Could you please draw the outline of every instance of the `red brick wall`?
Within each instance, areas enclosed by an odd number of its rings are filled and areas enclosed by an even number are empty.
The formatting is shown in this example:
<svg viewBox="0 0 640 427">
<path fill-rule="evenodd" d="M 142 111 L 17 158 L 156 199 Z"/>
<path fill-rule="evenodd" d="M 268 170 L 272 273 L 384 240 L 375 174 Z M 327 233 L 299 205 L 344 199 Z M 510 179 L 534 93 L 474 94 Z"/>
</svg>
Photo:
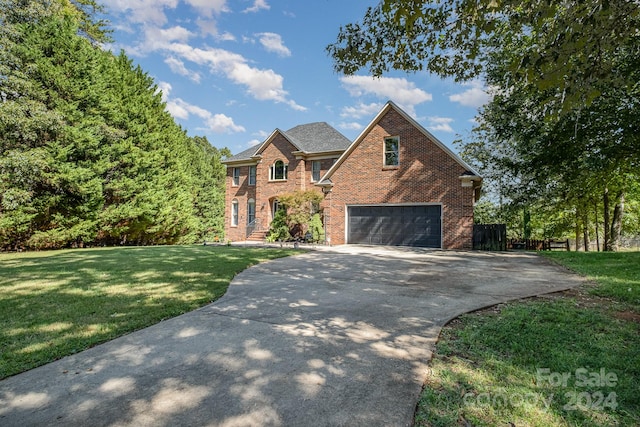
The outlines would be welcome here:
<svg viewBox="0 0 640 427">
<path fill-rule="evenodd" d="M 319 190 L 315 187 L 312 185 L 315 184 L 312 180 L 312 160 L 308 160 L 306 163 L 306 181 L 307 189 L 314 189 Z M 321 179 L 324 175 L 331 167 L 335 163 L 333 158 L 328 159 L 319 159 L 321 167 L 320 174 Z"/>
<path fill-rule="evenodd" d="M 247 227 L 247 208 L 248 200 L 252 198 L 256 201 L 256 218 L 260 220 L 263 227 L 268 227 L 272 219 L 272 200 L 280 194 L 291 192 L 302 187 L 304 182 L 305 166 L 305 161 L 296 159 L 292 152 L 298 150 L 281 135 L 277 133 L 272 142 L 261 152 L 262 158 L 256 167 L 256 186 L 248 186 L 248 166 L 241 166 L 240 185 L 236 187 L 232 186 L 232 165 L 227 166 L 225 206 L 225 238 L 234 241 L 242 241 L 246 239 Z M 269 170 L 276 160 L 281 160 L 288 165 L 288 175 L 286 181 L 269 181 Z M 231 227 L 231 206 L 234 199 L 238 199 L 239 207 L 239 218 L 237 227 Z"/>
<path fill-rule="evenodd" d="M 437 203 L 442 205 L 443 234 L 442 238 L 443 248 L 450 249 L 470 249 L 472 245 L 472 234 L 474 190 L 469 187 L 462 187 L 459 177 L 466 171 L 461 165 L 402 116 L 391 108 L 378 122 L 330 178 L 334 185 L 332 192 L 325 200 L 323 207 L 330 213 L 327 222 L 328 235 L 332 244 L 345 244 L 345 217 L 346 205 L 363 204 Z M 400 157 L 399 166 L 395 168 L 384 168 L 383 163 L 383 139 L 388 136 L 399 136 L 400 144 Z"/>
</svg>

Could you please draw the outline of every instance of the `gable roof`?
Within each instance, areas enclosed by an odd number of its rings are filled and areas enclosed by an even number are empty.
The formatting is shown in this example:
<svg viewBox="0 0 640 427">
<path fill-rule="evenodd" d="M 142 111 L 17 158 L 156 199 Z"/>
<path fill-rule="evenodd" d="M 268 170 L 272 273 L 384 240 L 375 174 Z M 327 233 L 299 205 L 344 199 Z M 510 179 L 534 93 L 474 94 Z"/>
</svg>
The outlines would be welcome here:
<svg viewBox="0 0 640 427">
<path fill-rule="evenodd" d="M 333 174 L 365 138 L 376 124 L 392 109 L 398 113 L 446 153 L 465 169 L 464 175 L 471 177 L 476 177 L 481 179 L 481 175 L 465 162 L 461 158 L 445 145 L 426 129 L 393 102 L 389 100 L 383 108 L 340 157 L 321 179 L 316 185 L 323 186 L 332 185 L 330 178 Z"/>
<path fill-rule="evenodd" d="M 253 160 L 254 157 L 259 156 L 261 152 L 265 149 L 277 134 L 281 135 L 291 143 L 297 150 L 306 154 L 320 153 L 337 151 L 342 152 L 351 145 L 351 141 L 335 129 L 325 122 L 316 122 L 307 124 L 299 125 L 285 132 L 276 128 L 266 140 L 258 146 L 252 147 L 224 160 L 223 163 L 233 163 Z"/>
</svg>

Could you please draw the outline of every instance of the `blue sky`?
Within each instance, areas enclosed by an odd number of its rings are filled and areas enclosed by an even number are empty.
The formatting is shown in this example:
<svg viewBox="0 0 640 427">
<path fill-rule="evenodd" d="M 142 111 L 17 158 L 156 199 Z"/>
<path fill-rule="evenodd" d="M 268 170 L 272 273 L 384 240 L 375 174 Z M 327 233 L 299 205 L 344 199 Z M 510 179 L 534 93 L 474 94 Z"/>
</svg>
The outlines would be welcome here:
<svg viewBox="0 0 640 427">
<path fill-rule="evenodd" d="M 335 41 L 341 25 L 360 20 L 368 7 L 377 4 L 376 0 L 102 0 L 113 31 L 114 43 L 108 47 L 117 53 L 122 49 L 153 78 L 161 89 L 169 111 L 191 136 L 206 136 L 215 147 L 228 147 L 234 154 L 263 141 L 276 128 L 286 130 L 300 124 L 325 121 L 351 139 L 355 139 L 388 100 L 394 101 L 443 142 L 451 147 L 451 141 L 469 134 L 478 109 L 488 98 L 479 82 L 457 84 L 426 73 L 391 73 L 377 80 L 363 71 L 352 77 L 345 77 L 334 72 L 325 47 Z"/>
</svg>

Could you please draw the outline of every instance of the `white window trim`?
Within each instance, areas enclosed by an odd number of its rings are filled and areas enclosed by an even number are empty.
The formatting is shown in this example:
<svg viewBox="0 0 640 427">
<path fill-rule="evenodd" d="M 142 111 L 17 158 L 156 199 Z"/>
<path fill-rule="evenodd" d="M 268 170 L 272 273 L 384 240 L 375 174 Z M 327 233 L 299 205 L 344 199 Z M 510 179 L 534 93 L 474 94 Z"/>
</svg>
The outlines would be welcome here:
<svg viewBox="0 0 640 427">
<path fill-rule="evenodd" d="M 239 186 L 240 182 L 240 168 L 238 167 L 234 167 L 232 170 L 232 186 Z"/>
<path fill-rule="evenodd" d="M 311 182 L 316 182 L 320 180 L 321 176 L 322 164 L 320 160 L 312 160 L 311 175 Z M 319 166 L 317 172 L 317 177 L 318 178 L 314 177 L 314 165 L 316 165 L 317 164 Z"/>
<path fill-rule="evenodd" d="M 283 160 L 278 159 L 274 161 L 274 163 L 270 166 L 269 175 L 269 181 L 281 182 L 282 181 L 287 181 L 288 177 L 288 164 L 283 161 Z M 275 167 L 277 162 L 282 162 L 283 166 L 283 178 L 279 179 L 275 179 Z"/>
<path fill-rule="evenodd" d="M 386 136 L 383 141 L 383 168 L 398 168 L 400 164 L 400 140 L 399 136 Z M 386 148 L 388 140 L 396 140 L 397 144 L 397 164 L 387 164 L 387 152 Z"/>
<path fill-rule="evenodd" d="M 257 167 L 255 166 L 249 166 L 248 181 L 248 185 L 253 186 L 257 185 L 256 184 L 257 178 Z M 254 171 L 253 175 L 251 174 L 252 170 Z M 252 179 L 253 177 L 253 181 Z"/>
<path fill-rule="evenodd" d="M 255 219 L 256 215 L 256 205 L 255 200 L 252 198 L 248 200 L 247 205 L 247 224 L 250 224 L 252 220 L 256 220 Z M 253 206 L 253 219 L 251 218 L 251 210 L 252 212 L 251 206 Z"/>
<path fill-rule="evenodd" d="M 238 226 L 239 218 L 239 203 L 237 199 L 234 199 L 231 204 L 231 227 L 236 227 Z"/>
</svg>

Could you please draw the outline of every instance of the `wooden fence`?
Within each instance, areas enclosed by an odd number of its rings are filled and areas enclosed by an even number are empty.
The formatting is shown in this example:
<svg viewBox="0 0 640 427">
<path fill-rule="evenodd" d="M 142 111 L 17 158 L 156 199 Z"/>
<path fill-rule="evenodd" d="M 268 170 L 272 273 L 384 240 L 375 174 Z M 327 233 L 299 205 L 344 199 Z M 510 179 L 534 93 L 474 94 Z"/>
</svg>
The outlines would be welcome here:
<svg viewBox="0 0 640 427">
<path fill-rule="evenodd" d="M 539 251 L 546 250 L 570 250 L 569 240 L 565 240 L 547 239 L 543 240 L 529 239 L 507 239 L 506 234 L 506 224 L 475 224 L 473 227 L 473 250 L 495 251 L 516 250 L 535 250 Z"/>
<path fill-rule="evenodd" d="M 473 229 L 473 250 L 499 251 L 503 251 L 507 249 L 506 224 L 474 224 Z"/>
<path fill-rule="evenodd" d="M 569 240 L 567 239 L 562 240 L 552 239 L 540 240 L 530 239 L 522 240 L 524 239 L 510 239 L 507 243 L 507 249 L 522 250 L 554 250 L 556 249 L 570 251 Z"/>
</svg>

